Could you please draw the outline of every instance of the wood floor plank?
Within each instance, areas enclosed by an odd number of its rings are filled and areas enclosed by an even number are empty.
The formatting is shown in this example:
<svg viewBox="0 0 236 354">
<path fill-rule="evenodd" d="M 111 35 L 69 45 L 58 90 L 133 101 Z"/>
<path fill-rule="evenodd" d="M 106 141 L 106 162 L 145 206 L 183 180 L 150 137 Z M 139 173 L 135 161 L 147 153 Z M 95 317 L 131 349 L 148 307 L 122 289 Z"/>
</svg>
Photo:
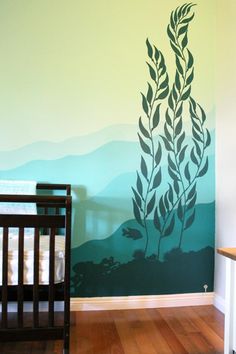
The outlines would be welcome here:
<svg viewBox="0 0 236 354">
<path fill-rule="evenodd" d="M 224 316 L 221 312 L 217 311 L 217 313 L 212 306 L 197 306 L 191 308 L 200 316 L 202 320 L 204 320 L 207 324 L 209 326 L 216 332 L 219 337 L 223 338 L 224 332 L 224 326 L 223 328 L 222 323 L 224 320 Z"/>
<path fill-rule="evenodd" d="M 126 322 L 125 311 L 124 310 L 113 312 L 113 318 L 123 347 L 124 351 L 125 354 L 140 354 L 139 349 L 137 343 L 133 339 L 133 334 L 132 329 L 127 321 Z"/>
<path fill-rule="evenodd" d="M 190 317 L 194 320 L 194 322 L 199 329 L 199 330 L 204 336 L 204 337 L 209 344 L 214 347 L 215 353 L 221 353 L 223 346 L 223 338 L 220 337 L 209 325 L 206 321 L 202 320 L 202 319 L 196 311 L 191 307 L 187 307 L 183 309 L 186 311 L 186 315 Z"/>
<path fill-rule="evenodd" d="M 163 318 L 160 313 L 159 310 L 155 309 L 150 309 L 148 310 L 157 327 L 160 331 L 162 335 L 167 341 L 172 351 L 172 353 L 184 354 L 188 354 L 188 353 L 175 334 L 171 328 L 168 324 Z"/>
<path fill-rule="evenodd" d="M 169 308 L 155 309 L 123 310 L 105 311 L 73 312 L 71 315 L 71 327 L 70 354 L 223 354 L 223 340 L 224 316 L 212 306 L 197 306 L 195 307 Z M 0 343 L 0 354 L 61 354 L 63 349 L 63 345 L 62 341 L 48 341 L 46 342 L 24 342 Z"/>
<path fill-rule="evenodd" d="M 142 309 L 138 311 L 138 316 L 140 320 L 142 323 L 143 330 L 146 334 L 148 338 L 148 339 L 152 344 L 155 350 L 155 353 L 169 354 L 173 354 L 166 340 L 165 339 L 161 334 L 159 330 L 156 326 L 150 315 L 146 309 Z"/>
<path fill-rule="evenodd" d="M 131 328 L 132 334 L 133 339 L 137 344 L 139 351 L 140 354 L 145 354 L 147 353 L 152 354 L 156 354 L 156 351 L 152 341 L 150 341 L 147 330 L 145 330 L 145 327 L 140 315 L 141 310 L 138 310 L 134 311 L 125 311 L 125 317 L 127 322 Z"/>
</svg>

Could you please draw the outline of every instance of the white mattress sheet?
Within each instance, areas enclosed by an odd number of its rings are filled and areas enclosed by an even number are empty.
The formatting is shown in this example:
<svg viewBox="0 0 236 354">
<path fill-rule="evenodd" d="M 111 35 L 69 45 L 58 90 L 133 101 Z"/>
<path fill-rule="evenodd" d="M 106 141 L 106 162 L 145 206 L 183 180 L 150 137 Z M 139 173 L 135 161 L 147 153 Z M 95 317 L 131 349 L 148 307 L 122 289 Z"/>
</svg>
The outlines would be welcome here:
<svg viewBox="0 0 236 354">
<path fill-rule="evenodd" d="M 13 235 L 9 236 L 8 259 L 8 285 L 18 285 L 18 236 Z M 49 236 L 45 235 L 41 235 L 40 238 L 39 270 L 39 284 L 49 284 Z M 34 272 L 33 268 L 34 260 L 34 236 L 28 236 L 24 238 L 24 284 L 33 284 L 33 278 Z M 54 282 L 59 283 L 64 281 L 65 261 L 65 236 L 55 236 L 55 277 Z M 0 285 L 2 285 L 2 237 L 0 234 Z"/>
</svg>

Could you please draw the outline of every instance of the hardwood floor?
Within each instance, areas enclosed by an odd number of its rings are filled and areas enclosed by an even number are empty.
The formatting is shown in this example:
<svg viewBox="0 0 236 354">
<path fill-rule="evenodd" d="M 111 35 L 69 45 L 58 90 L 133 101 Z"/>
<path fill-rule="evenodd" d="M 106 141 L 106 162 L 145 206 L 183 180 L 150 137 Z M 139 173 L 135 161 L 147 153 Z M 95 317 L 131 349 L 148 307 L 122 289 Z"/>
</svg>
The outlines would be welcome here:
<svg viewBox="0 0 236 354">
<path fill-rule="evenodd" d="M 71 338 L 71 350 L 70 354 L 206 354 L 210 353 L 215 354 L 223 354 L 223 333 L 224 319 L 222 314 L 212 306 L 199 306 L 195 307 L 188 307 L 153 309 L 126 310 L 106 311 L 80 312 L 72 313 Z M 51 341 L 49 342 L 36 342 L 0 343 L 0 354 L 57 354 L 62 353 L 62 341 Z"/>
</svg>

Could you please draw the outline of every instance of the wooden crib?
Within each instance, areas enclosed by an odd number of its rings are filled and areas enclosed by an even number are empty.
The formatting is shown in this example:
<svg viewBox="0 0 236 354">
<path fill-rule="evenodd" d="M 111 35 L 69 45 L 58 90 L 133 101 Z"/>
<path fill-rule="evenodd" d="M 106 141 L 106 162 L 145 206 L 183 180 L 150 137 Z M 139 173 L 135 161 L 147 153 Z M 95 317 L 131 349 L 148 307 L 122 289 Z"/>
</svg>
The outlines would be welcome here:
<svg viewBox="0 0 236 354">
<path fill-rule="evenodd" d="M 47 340 L 62 339 L 64 342 L 64 353 L 69 353 L 70 304 L 70 256 L 71 234 L 71 189 L 69 184 L 37 184 L 37 195 L 0 195 L 0 202 L 6 203 L 36 203 L 37 207 L 37 215 L 32 215 L 0 214 L 0 225 L 3 229 L 2 236 L 2 242 L 1 263 L 2 269 L 1 298 L 0 341 L 19 341 Z M 9 285 L 9 263 L 10 265 L 9 246 L 11 241 L 9 230 L 10 226 L 18 229 L 17 259 L 17 284 Z M 25 262 L 24 258 L 26 253 L 24 246 L 29 241 L 25 233 L 26 228 L 33 230 L 33 244 L 32 251 L 28 251 L 32 256 L 32 284 L 24 284 L 25 273 L 24 266 Z M 55 284 L 55 246 L 58 239 L 64 242 L 64 266 L 63 279 Z M 48 280 L 47 285 L 40 284 L 40 270 L 41 244 L 47 239 L 42 235 L 47 235 L 48 245 L 48 249 L 46 253 L 48 261 Z M 63 320 L 58 324 L 56 320 L 57 313 L 55 304 L 57 300 L 62 301 L 63 307 Z M 46 299 L 46 323 L 42 323 L 40 309 L 41 301 Z M 26 320 L 26 314 L 24 310 L 26 301 L 30 301 L 32 308 L 31 317 L 31 321 Z M 14 313 L 14 324 L 12 325 L 11 320 L 12 314 L 8 311 L 14 299 L 18 310 Z M 53 195 L 54 190 L 61 191 L 63 195 Z"/>
</svg>

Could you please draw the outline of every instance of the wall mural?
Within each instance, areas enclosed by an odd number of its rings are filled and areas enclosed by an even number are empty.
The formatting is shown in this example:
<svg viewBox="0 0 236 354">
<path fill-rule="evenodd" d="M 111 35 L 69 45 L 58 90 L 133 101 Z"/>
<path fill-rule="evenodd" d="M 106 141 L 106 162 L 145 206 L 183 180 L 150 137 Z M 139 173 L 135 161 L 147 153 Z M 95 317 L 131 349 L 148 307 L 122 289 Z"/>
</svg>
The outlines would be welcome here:
<svg viewBox="0 0 236 354">
<path fill-rule="evenodd" d="M 150 77 L 146 94 L 141 93 L 142 101 L 143 117 L 139 117 L 139 130 L 138 135 L 142 153 L 141 156 L 140 169 L 137 173 L 136 186 L 132 187 L 133 195 L 132 201 L 135 220 L 129 221 L 119 229 L 120 236 L 132 239 L 135 245 L 136 240 L 144 239 L 142 248 L 136 248 L 132 255 L 133 259 L 126 263 L 121 263 L 113 256 L 104 259 L 98 264 L 91 262 L 79 262 L 73 266 L 74 276 L 71 280 L 75 295 L 94 296 L 94 289 L 99 296 L 112 295 L 159 294 L 189 292 L 194 291 L 198 292 L 208 289 L 213 290 L 213 262 L 214 252 L 212 247 L 205 247 L 198 251 L 183 252 L 182 247 L 187 238 L 190 243 L 194 237 L 198 237 L 197 233 L 192 232 L 193 227 L 198 230 L 200 221 L 208 208 L 213 209 L 212 205 L 197 205 L 197 182 L 208 172 L 208 162 L 207 149 L 211 142 L 210 132 L 205 128 L 206 116 L 204 110 L 199 103 L 194 100 L 191 88 L 194 77 L 194 58 L 188 47 L 188 28 L 194 16 L 193 9 L 194 5 L 190 3 L 181 6 L 171 13 L 170 22 L 167 28 L 167 32 L 176 63 L 175 82 L 170 83 L 163 53 L 147 39 L 146 43 L 148 58 L 147 64 Z M 183 116 L 187 116 L 191 122 L 191 135 L 187 136 L 184 125 Z M 166 238 L 170 239 L 171 249 L 166 253 L 161 250 Z M 204 266 L 207 263 L 212 265 L 208 270 L 208 275 Z M 158 188 L 163 184 L 163 189 Z"/>
<path fill-rule="evenodd" d="M 32 73 L 21 90 L 20 103 L 26 98 L 24 107 L 13 100 L 16 75 L 10 76 L 14 63 L 6 55 L 6 63 L 11 63 L 0 97 L 4 97 L 9 84 L 10 108 L 16 106 L 15 128 L 6 128 L 1 142 L 6 140 L 6 147 L 15 139 L 4 139 L 13 136 L 22 136 L 22 143 L 10 148 L 0 148 L 0 179 L 32 179 L 40 182 L 71 183 L 73 196 L 73 221 L 71 295 L 77 297 L 168 294 L 213 291 L 215 214 L 214 191 L 214 109 L 207 95 L 209 80 L 199 89 L 199 80 L 204 70 L 200 57 L 206 54 L 196 48 L 196 41 L 205 20 L 193 30 L 199 7 L 191 3 L 182 4 L 176 0 L 171 13 L 168 1 L 161 5 L 166 23 L 156 31 L 156 21 L 150 21 L 150 9 L 157 5 L 155 1 L 148 0 L 134 4 L 124 1 L 112 4 L 106 0 L 100 0 L 91 6 L 87 1 L 70 1 L 55 7 L 46 1 L 29 8 L 27 0 L 19 9 L 14 24 L 21 17 L 18 34 L 22 31 L 22 37 L 16 37 L 16 45 L 11 33 L 8 39 L 4 39 L 10 49 L 21 43 L 28 59 L 35 50 L 32 67 L 27 61 L 23 77 Z M 44 129 L 41 141 L 35 128 L 31 128 L 32 118 L 39 111 L 43 118 L 49 116 L 48 129 Z M 130 48 L 129 34 L 133 40 L 131 52 L 123 63 L 125 47 Z M 21 112 L 20 126 L 26 124 L 20 135 L 15 133 Z M 28 48 L 29 34 L 38 38 Z M 55 115 L 66 116 L 66 124 L 57 117 L 52 118 L 55 110 Z M 122 39 L 120 32 L 126 25 L 129 30 Z M 81 90 L 81 100 L 74 94 L 78 86 Z M 107 114 L 112 119 L 110 124 L 101 118 Z M 41 35 L 40 26 L 46 27 L 47 36 Z M 144 26 L 140 27 L 140 19 L 147 22 L 147 34 Z M 208 2 L 199 0 L 201 7 L 210 6 Z M 5 41 L 0 41 L 3 54 L 8 53 L 3 47 Z M 27 122 L 27 109 L 31 104 L 30 117 Z M 135 100 L 135 94 L 142 90 L 140 99 Z M 64 72 L 68 74 L 68 81 L 62 81 Z M 8 116 L 14 120 L 14 112 L 10 110 Z M 15 15 L 10 10 L 4 18 Z M 156 32 L 158 41 L 150 40 Z M 94 78 L 101 72 L 102 81 Z M 118 22 L 110 16 L 114 11 Z M 62 20 L 70 24 L 62 28 Z M 97 66 L 89 65 L 90 59 L 94 65 L 95 56 Z M 61 42 L 67 49 L 61 52 Z M 43 105 L 44 91 L 48 94 Z M 119 76 L 123 86 L 119 89 Z M 147 7 L 149 15 L 143 16 Z M 113 64 L 117 58 L 120 66 Z M 4 106 L 6 100 L 1 102 L 0 108 Z M 134 28 L 129 24 L 132 17 Z M 106 28 L 107 20 L 111 29 Z M 31 133 L 35 138 L 28 139 Z M 208 18 L 211 11 L 206 10 Z M 66 136 L 66 129 L 71 129 Z M 72 65 L 74 69 L 69 76 Z M 41 84 L 43 89 L 38 93 Z"/>
</svg>

